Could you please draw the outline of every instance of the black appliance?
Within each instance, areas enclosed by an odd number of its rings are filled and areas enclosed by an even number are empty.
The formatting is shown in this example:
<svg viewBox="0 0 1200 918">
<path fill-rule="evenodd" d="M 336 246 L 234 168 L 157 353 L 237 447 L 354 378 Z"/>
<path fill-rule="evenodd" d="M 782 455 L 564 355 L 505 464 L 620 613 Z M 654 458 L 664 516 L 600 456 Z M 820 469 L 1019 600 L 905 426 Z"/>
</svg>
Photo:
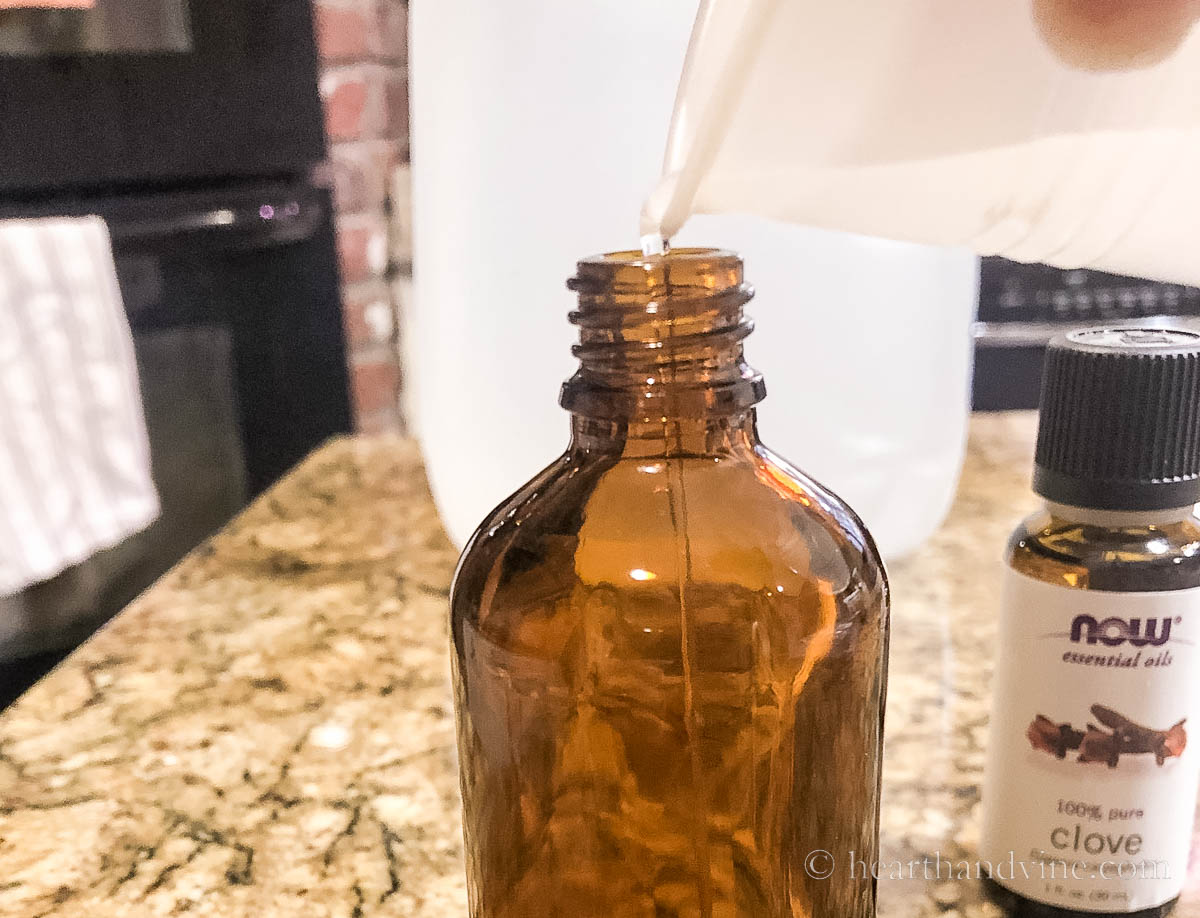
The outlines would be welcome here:
<svg viewBox="0 0 1200 918">
<path fill-rule="evenodd" d="M 112 239 L 118 277 L 135 342 L 171 330 L 218 329 L 229 341 L 231 410 L 235 411 L 248 495 L 258 494 L 326 437 L 352 429 L 341 315 L 332 202 L 328 191 L 302 180 L 231 183 L 214 189 L 132 193 L 20 204 L 0 202 L 0 217 L 96 214 L 105 217 Z M 156 385 L 143 375 L 143 390 Z"/>
<path fill-rule="evenodd" d="M 0 194 L 59 193 L 66 189 L 148 185 L 298 173 L 325 156 L 311 5 L 308 0 L 97 0 L 91 9 L 0 9 Z"/>
<path fill-rule="evenodd" d="M 982 259 L 978 320 L 975 326 L 975 359 L 973 405 L 976 410 L 1037 408 L 1045 348 L 1051 337 L 1073 328 L 1112 323 L 1165 324 L 1192 324 L 1200 319 L 1200 289 L 1086 270 L 1067 270 L 1039 264 L 1023 264 L 996 257 Z"/>
<path fill-rule="evenodd" d="M 100 214 L 109 224 L 119 281 L 133 333 L 162 516 L 149 530 L 13 600 L 52 608 L 46 620 L 74 623 L 31 643 L 23 652 L 43 652 L 39 667 L 82 638 L 323 440 L 352 428 L 331 196 L 315 177 L 326 152 L 310 0 L 95 0 L 89 8 L 0 10 L 0 218 Z"/>
</svg>

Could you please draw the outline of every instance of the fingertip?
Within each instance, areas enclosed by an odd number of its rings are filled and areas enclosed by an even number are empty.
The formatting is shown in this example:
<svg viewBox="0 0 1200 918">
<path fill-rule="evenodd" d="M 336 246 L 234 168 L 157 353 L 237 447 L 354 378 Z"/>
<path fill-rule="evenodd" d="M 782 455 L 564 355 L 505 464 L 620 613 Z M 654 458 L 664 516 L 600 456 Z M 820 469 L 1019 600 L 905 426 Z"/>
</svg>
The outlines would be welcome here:
<svg viewBox="0 0 1200 918">
<path fill-rule="evenodd" d="M 1054 53 L 1067 64 L 1081 69 L 1103 71 L 1150 66 L 1168 57 L 1183 42 L 1200 13 L 1199 0 L 1033 0 L 1033 16 L 1040 33 Z"/>
</svg>

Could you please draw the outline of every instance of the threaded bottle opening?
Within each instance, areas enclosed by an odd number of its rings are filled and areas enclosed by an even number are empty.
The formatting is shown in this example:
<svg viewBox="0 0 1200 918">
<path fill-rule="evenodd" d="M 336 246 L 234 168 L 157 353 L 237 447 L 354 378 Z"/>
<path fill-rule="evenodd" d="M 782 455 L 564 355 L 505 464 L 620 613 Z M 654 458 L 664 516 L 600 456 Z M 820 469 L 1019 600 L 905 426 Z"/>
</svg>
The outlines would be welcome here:
<svg viewBox="0 0 1200 918">
<path fill-rule="evenodd" d="M 752 289 L 743 282 L 743 261 L 734 253 L 716 249 L 677 249 L 663 255 L 645 256 L 640 252 L 626 251 L 596 256 L 577 262 L 577 275 L 568 281 L 568 288 L 578 293 L 578 309 L 570 314 L 570 321 L 581 329 L 576 355 L 584 358 L 597 347 L 612 344 L 657 346 L 674 340 L 726 331 L 744 325 L 741 338 L 752 329 L 740 309 L 753 295 Z"/>
<path fill-rule="evenodd" d="M 582 304 L 588 296 L 618 297 L 628 296 L 645 298 L 671 289 L 694 288 L 698 291 L 719 291 L 739 286 L 743 281 L 743 261 L 735 252 L 713 248 L 677 248 L 663 254 L 647 256 L 640 251 L 620 251 L 588 257 L 577 262 L 577 275 L 568 282 L 568 287 L 580 294 Z"/>
<path fill-rule="evenodd" d="M 579 260 L 576 274 L 567 284 L 578 296 L 578 307 L 569 318 L 580 330 L 580 341 L 572 350 L 582 363 L 579 372 L 564 385 L 560 403 L 570 411 L 597 416 L 668 415 L 694 416 L 753 405 L 765 395 L 761 377 L 742 362 L 741 342 L 754 326 L 741 309 L 754 293 L 744 281 L 742 259 L 730 251 L 694 248 L 648 256 L 639 251 L 621 251 Z"/>
</svg>

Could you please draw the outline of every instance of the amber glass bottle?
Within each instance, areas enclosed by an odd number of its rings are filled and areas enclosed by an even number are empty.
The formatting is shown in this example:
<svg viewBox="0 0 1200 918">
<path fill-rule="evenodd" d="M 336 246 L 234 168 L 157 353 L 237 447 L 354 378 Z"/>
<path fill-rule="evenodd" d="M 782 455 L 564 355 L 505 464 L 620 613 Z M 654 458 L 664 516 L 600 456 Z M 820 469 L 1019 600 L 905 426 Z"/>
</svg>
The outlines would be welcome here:
<svg viewBox="0 0 1200 918">
<path fill-rule="evenodd" d="M 452 636 L 470 904 L 472 918 L 663 918 L 791 918 L 802 915 L 866 918 L 875 908 L 870 870 L 853 870 L 848 857 L 869 865 L 875 855 L 887 630 L 887 585 L 876 550 L 860 522 L 840 500 L 771 453 L 757 441 L 754 406 L 765 395 L 761 377 L 743 363 L 742 341 L 752 328 L 741 309 L 751 296 L 737 255 L 713 250 L 676 250 L 661 257 L 624 252 L 582 260 L 569 286 L 578 293 L 579 372 L 563 386 L 560 402 L 571 414 L 571 440 L 566 452 L 487 517 L 463 553 L 452 591 Z M 796 341 L 797 360 L 818 342 Z"/>
</svg>

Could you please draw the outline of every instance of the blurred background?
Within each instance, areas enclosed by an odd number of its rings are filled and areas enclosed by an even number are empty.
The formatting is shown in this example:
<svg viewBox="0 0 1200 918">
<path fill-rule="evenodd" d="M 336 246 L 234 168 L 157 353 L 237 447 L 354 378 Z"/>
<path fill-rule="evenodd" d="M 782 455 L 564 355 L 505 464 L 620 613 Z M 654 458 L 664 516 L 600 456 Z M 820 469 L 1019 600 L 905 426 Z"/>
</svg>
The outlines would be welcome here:
<svg viewBox="0 0 1200 918">
<path fill-rule="evenodd" d="M 576 257 L 633 243 L 638 203 L 655 178 L 695 3 L 664 3 L 631 27 L 621 6 L 590 1 L 551 11 L 533 3 L 425 5 L 414 11 L 402 0 L 0 0 L 0 279 L 0 329 L 0 409 L 0 472 L 10 471 L 4 547 L 16 558 L 0 590 L 0 704 L 11 698 L 325 439 L 342 433 L 414 433 L 423 441 L 434 489 L 452 536 L 462 542 L 469 524 L 563 447 L 567 424 L 554 403 L 558 381 L 571 371 L 565 280 Z M 706 218 L 689 229 L 689 241 L 740 248 L 761 294 L 751 310 L 774 330 L 750 341 L 750 361 L 766 373 L 773 396 L 764 407 L 766 440 L 850 498 L 896 556 L 937 525 L 953 491 L 968 406 L 985 411 L 1035 407 L 1043 345 L 1058 329 L 1081 324 L 1200 314 L 1200 290 L 1113 276 L 1032 266 L 755 222 Z M 938 482 L 926 520 L 908 534 L 886 521 L 912 512 L 898 500 L 890 440 L 863 459 L 839 432 L 884 425 L 888 418 L 924 444 L 921 424 L 936 424 L 946 442 L 922 474 Z M 95 493 L 158 503 L 149 525 L 132 512 L 76 541 Z M 810 404 L 815 382 L 849 358 L 875 368 L 861 392 L 827 385 Z M 873 338 L 846 336 L 865 314 L 907 316 Z M 82 329 L 92 308 L 112 337 L 112 350 L 91 349 Z M 828 362 L 794 360 L 795 341 L 802 336 L 825 342 Z M 56 462 L 76 477 L 77 492 L 44 485 Z M 496 442 L 516 418 L 528 433 L 517 443 Z M 495 468 L 462 477 L 485 447 Z M 892 403 L 907 399 L 921 410 L 897 416 Z M 413 99 L 415 170 L 410 164 L 410 95 Z M 113 295 L 89 302 L 115 278 Z"/>
<path fill-rule="evenodd" d="M 99 551 L 49 577 L 0 598 L 0 700 L 50 665 L 317 445 L 338 432 L 403 430 L 396 318 L 409 288 L 410 264 L 406 4 L 401 0 L 287 0 L 283 2 L 120 0 L 47 6 L 0 0 L 0 225 L 28 230 L 52 217 L 99 215 L 105 222 L 136 369 L 160 514 L 150 526 Z M 0 291 L 0 317 L 46 314 L 36 282 Z M 23 257 L 28 279 L 38 277 L 39 243 L 12 239 L 8 267 Z M 50 329 L 26 329 L 30 363 L 54 349 Z M 24 376 L 7 356 L 3 385 L 17 410 Z M 0 429 L 13 453 L 39 450 L 10 423 Z M 122 370 L 97 356 L 96 374 Z M 116 430 L 115 436 L 137 439 L 138 431 Z"/>
</svg>

